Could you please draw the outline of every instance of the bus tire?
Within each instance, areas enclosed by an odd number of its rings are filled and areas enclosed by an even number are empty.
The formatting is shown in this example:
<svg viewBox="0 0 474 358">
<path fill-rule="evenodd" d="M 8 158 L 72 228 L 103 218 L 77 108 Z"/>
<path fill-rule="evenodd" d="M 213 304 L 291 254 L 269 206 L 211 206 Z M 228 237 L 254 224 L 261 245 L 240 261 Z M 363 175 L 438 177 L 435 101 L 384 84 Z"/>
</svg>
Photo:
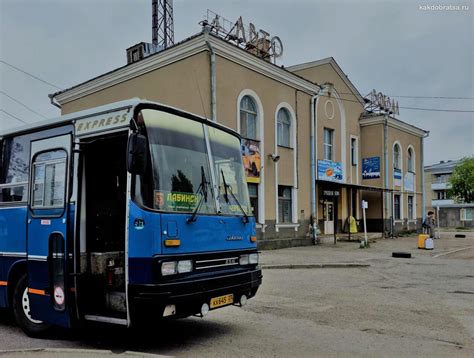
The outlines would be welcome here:
<svg viewBox="0 0 474 358">
<path fill-rule="evenodd" d="M 13 292 L 12 309 L 15 320 L 18 325 L 28 336 L 35 337 L 41 337 L 49 330 L 51 326 L 41 321 L 34 320 L 29 313 L 30 306 L 29 305 L 29 300 L 27 292 L 28 288 L 27 281 L 27 274 L 22 274 L 17 281 Z"/>
</svg>

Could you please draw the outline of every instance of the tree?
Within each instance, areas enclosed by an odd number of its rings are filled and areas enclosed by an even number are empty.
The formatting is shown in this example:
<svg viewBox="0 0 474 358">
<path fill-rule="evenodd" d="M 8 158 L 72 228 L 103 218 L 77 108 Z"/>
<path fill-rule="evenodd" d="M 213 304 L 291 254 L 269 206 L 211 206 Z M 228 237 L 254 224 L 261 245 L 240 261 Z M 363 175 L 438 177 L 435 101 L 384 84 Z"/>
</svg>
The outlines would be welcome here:
<svg viewBox="0 0 474 358">
<path fill-rule="evenodd" d="M 460 162 L 455 168 L 451 176 L 450 181 L 451 187 L 449 191 L 449 195 L 454 198 L 457 202 L 470 203 L 474 203 L 474 157 L 464 157 Z"/>
</svg>

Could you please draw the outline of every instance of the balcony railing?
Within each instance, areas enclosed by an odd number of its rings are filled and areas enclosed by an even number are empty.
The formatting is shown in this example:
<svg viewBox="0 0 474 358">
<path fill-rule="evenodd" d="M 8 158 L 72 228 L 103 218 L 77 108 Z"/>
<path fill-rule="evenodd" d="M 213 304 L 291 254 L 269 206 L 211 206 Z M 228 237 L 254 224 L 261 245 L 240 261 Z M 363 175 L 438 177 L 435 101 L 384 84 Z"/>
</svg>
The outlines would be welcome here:
<svg viewBox="0 0 474 358">
<path fill-rule="evenodd" d="M 449 183 L 450 176 L 442 176 L 440 177 L 433 177 L 432 182 L 432 184 L 445 184 Z"/>
</svg>

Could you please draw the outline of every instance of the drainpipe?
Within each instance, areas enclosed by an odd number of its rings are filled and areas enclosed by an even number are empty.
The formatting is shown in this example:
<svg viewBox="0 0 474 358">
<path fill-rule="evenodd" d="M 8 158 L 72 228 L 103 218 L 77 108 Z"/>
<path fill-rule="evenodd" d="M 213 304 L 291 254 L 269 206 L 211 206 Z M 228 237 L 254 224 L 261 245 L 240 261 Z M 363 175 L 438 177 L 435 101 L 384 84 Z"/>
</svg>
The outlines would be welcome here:
<svg viewBox="0 0 474 358">
<path fill-rule="evenodd" d="M 384 175 L 385 197 L 385 216 L 383 219 L 384 224 L 384 228 L 385 228 L 385 224 L 387 217 L 388 219 L 389 207 L 389 201 L 391 206 L 392 204 L 392 200 L 393 199 L 389 198 L 389 193 L 388 189 L 389 185 L 388 166 L 388 148 L 387 144 L 388 138 L 388 113 L 385 113 L 384 118 L 384 129 L 383 133 L 384 139 Z M 393 228 L 391 228 L 391 231 L 393 231 Z"/>
<path fill-rule="evenodd" d="M 210 29 L 207 25 L 203 29 L 205 37 L 205 41 L 210 53 L 210 62 L 211 84 L 211 119 L 213 122 L 217 122 L 217 117 L 216 110 L 217 112 L 216 101 L 216 58 L 214 49 L 209 41 L 209 37 Z"/>
<path fill-rule="evenodd" d="M 426 213 L 426 205 L 425 198 L 426 200 L 425 191 L 425 181 L 424 160 L 424 139 L 428 137 L 429 136 L 429 132 L 425 132 L 425 134 L 421 139 L 421 160 L 422 180 L 422 222 L 424 222 Z M 437 221 L 439 224 L 439 217 L 437 217 Z M 439 213 L 438 211 L 437 216 Z"/>
<path fill-rule="evenodd" d="M 315 108 L 320 95 L 327 91 L 327 87 L 320 87 L 320 90 L 316 94 L 311 97 L 311 130 L 310 134 L 311 156 L 311 210 L 312 224 L 311 222 L 312 230 L 312 238 L 313 244 L 318 244 L 317 232 L 317 212 L 316 191 L 317 187 L 316 180 L 316 162 L 317 156 L 316 147 L 316 136 L 317 114 Z"/>
</svg>

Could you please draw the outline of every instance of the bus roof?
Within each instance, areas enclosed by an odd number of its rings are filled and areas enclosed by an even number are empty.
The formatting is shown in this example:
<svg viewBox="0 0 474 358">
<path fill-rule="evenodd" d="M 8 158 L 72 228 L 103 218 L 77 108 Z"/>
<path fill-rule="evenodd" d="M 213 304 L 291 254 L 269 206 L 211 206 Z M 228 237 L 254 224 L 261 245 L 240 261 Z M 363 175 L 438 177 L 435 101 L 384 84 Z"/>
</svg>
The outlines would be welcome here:
<svg viewBox="0 0 474 358">
<path fill-rule="evenodd" d="M 162 106 L 183 114 L 186 115 L 197 118 L 204 122 L 209 120 L 207 118 L 170 106 L 156 102 L 135 98 L 132 99 L 120 101 L 101 106 L 96 107 L 72 113 L 66 115 L 29 124 L 5 130 L 0 130 L 0 139 L 7 136 L 11 136 L 42 129 L 45 128 L 58 126 L 62 124 L 66 124 L 80 119 L 116 111 L 135 107 L 140 104 L 148 104 Z M 212 122 L 212 125 L 239 136 L 239 134 L 234 130 L 224 125 Z"/>
</svg>

